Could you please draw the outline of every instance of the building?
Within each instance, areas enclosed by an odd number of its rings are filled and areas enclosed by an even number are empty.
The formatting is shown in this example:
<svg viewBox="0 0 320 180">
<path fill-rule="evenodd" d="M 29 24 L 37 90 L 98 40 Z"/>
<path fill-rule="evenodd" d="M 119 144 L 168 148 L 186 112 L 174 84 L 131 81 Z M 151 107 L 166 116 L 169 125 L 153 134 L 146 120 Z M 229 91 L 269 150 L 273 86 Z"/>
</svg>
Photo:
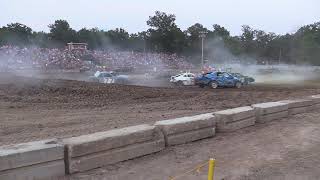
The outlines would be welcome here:
<svg viewBox="0 0 320 180">
<path fill-rule="evenodd" d="M 69 50 L 87 50 L 88 43 L 87 45 L 87 43 L 74 43 L 70 42 L 72 43 L 67 43 L 66 49 L 67 48 Z"/>
</svg>

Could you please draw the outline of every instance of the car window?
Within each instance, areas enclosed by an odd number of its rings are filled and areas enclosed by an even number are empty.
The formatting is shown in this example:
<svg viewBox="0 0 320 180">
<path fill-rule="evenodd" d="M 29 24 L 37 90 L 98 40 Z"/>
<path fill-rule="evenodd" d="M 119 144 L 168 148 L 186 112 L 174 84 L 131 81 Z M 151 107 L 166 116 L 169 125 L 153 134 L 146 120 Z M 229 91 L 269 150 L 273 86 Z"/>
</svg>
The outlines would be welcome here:
<svg viewBox="0 0 320 180">
<path fill-rule="evenodd" d="M 231 76 L 227 73 L 224 73 L 223 76 L 227 78 Z"/>
<path fill-rule="evenodd" d="M 112 77 L 111 74 L 106 73 L 101 76 L 103 77 Z"/>
<path fill-rule="evenodd" d="M 187 75 L 182 76 L 185 77 L 187 77 Z"/>
</svg>

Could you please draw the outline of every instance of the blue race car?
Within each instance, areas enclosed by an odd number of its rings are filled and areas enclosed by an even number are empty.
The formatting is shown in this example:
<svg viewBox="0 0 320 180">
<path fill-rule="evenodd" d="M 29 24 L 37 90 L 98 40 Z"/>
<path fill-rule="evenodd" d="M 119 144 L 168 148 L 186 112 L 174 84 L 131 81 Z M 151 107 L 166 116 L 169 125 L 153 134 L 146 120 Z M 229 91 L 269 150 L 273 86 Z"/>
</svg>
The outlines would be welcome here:
<svg viewBox="0 0 320 180">
<path fill-rule="evenodd" d="M 238 73 L 231 73 L 231 75 L 238 78 L 242 83 L 242 85 L 249 85 L 251 83 L 255 82 L 255 79 L 253 77 L 242 75 L 244 74 Z"/>
<path fill-rule="evenodd" d="M 211 72 L 202 75 L 199 77 L 195 78 L 195 84 L 202 88 L 206 86 L 208 86 L 214 89 L 218 88 L 219 87 L 233 87 L 240 88 L 242 85 L 242 83 L 239 78 L 238 78 L 234 76 L 229 73 L 225 72 Z"/>
</svg>

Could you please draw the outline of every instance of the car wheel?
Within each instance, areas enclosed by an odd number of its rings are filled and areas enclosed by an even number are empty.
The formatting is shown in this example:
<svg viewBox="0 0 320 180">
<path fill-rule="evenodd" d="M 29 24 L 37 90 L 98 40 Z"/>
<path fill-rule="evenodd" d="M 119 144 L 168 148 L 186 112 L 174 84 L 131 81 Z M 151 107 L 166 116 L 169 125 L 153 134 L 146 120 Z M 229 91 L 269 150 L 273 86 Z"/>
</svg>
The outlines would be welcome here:
<svg viewBox="0 0 320 180">
<path fill-rule="evenodd" d="M 239 82 L 238 81 L 235 85 L 236 88 L 241 88 L 242 86 L 243 85 Z"/>
<path fill-rule="evenodd" d="M 199 86 L 200 88 L 204 88 L 206 86 L 204 84 L 200 84 Z"/>
<path fill-rule="evenodd" d="M 211 83 L 210 81 L 210 86 L 213 90 L 214 89 L 218 88 L 218 83 L 216 81 L 212 81 Z"/>
<path fill-rule="evenodd" d="M 183 86 L 184 85 L 182 81 L 179 81 L 175 84 L 178 86 Z"/>
</svg>

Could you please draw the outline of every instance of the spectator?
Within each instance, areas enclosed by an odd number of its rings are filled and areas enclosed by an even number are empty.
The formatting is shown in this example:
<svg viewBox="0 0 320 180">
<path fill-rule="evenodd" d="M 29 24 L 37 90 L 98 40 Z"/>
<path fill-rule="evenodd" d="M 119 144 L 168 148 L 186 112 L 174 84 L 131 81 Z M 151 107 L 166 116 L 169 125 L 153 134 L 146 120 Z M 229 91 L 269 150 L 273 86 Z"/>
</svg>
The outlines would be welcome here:
<svg viewBox="0 0 320 180">
<path fill-rule="evenodd" d="M 28 68 L 62 69 L 78 69 L 88 65 L 85 61 L 91 61 L 93 66 L 90 68 L 98 68 L 94 65 L 105 66 L 111 70 L 115 69 L 132 67 L 130 68 L 153 69 L 156 67 L 157 71 L 165 69 L 188 69 L 193 68 L 191 64 L 185 61 L 185 58 L 174 54 L 156 53 L 152 53 L 130 52 L 126 51 L 116 52 L 112 51 L 80 50 L 68 50 L 54 49 L 30 47 L 31 48 L 21 48 L 13 46 L 2 46 L 0 49 L 0 65 L 6 64 L 7 68 L 11 69 Z"/>
</svg>

